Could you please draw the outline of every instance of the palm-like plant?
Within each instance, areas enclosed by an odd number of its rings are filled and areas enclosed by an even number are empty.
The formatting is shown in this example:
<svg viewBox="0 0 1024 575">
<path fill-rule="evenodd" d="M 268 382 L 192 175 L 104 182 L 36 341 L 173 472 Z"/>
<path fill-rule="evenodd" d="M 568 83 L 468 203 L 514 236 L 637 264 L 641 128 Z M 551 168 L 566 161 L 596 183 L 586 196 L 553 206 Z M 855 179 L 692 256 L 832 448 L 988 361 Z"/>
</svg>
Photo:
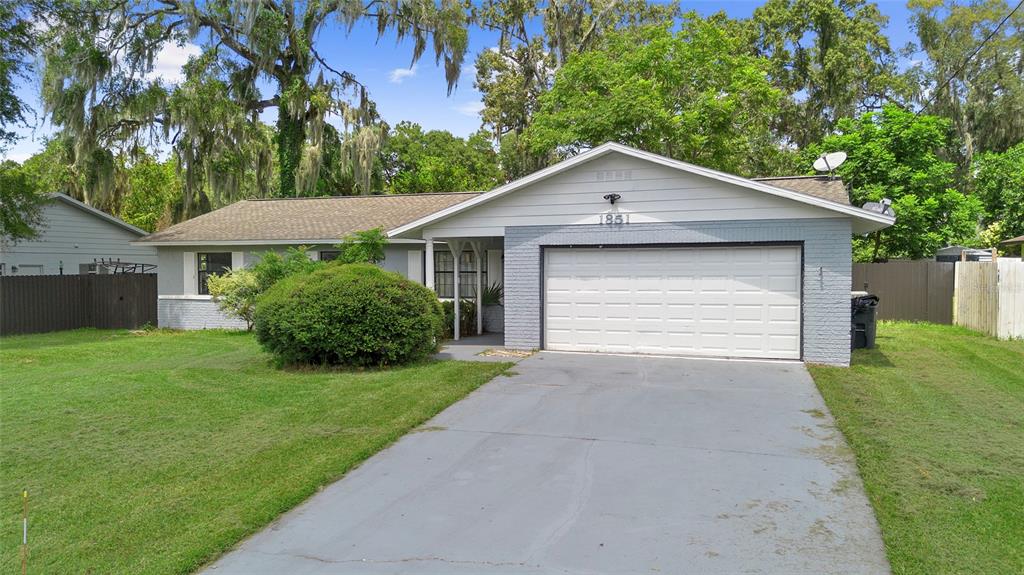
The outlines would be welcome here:
<svg viewBox="0 0 1024 575">
<path fill-rule="evenodd" d="M 484 289 L 482 294 L 483 298 L 483 305 L 501 305 L 503 298 L 503 287 L 501 283 L 495 282 Z"/>
</svg>

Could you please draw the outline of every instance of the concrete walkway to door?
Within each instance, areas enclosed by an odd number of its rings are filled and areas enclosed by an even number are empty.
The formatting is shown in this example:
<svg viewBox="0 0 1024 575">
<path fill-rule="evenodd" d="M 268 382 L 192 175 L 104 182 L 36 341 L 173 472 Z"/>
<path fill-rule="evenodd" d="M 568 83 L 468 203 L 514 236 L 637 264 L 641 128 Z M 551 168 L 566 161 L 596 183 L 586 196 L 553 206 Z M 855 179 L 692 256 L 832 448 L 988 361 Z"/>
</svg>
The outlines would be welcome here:
<svg viewBox="0 0 1024 575">
<path fill-rule="evenodd" d="M 889 572 L 876 521 L 864 494 L 850 454 L 803 365 L 796 363 L 727 361 L 545 353 L 520 361 L 510 377 L 500 376 L 289 513 L 208 568 L 210 574 L 545 573 L 703 573 L 872 574 Z"/>
</svg>

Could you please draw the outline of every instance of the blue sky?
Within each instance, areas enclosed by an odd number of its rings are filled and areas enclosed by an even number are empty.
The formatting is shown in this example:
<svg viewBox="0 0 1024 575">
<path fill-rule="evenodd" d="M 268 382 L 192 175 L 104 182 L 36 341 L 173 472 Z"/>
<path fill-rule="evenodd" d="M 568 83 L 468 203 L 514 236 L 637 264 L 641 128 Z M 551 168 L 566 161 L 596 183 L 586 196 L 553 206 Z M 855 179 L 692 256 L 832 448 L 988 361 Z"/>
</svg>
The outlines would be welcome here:
<svg viewBox="0 0 1024 575">
<path fill-rule="evenodd" d="M 428 51 L 418 63 L 410 68 L 411 42 L 396 43 L 393 37 L 377 39 L 375 28 L 367 23 L 355 27 L 351 34 L 335 25 L 325 27 L 317 41 L 318 51 L 334 68 L 352 71 L 360 81 L 367 85 L 382 117 L 392 125 L 404 119 L 418 123 L 426 129 L 444 129 L 460 136 L 466 136 L 479 128 L 480 94 L 473 89 L 474 70 L 473 65 L 476 55 L 497 43 L 497 34 L 476 28 L 471 30 L 469 47 L 459 84 L 452 94 L 448 95 L 443 69 L 434 63 L 432 54 Z M 890 18 L 887 30 L 893 48 L 897 49 L 916 39 L 908 23 L 909 12 L 904 1 L 877 1 L 882 12 Z M 694 10 L 705 15 L 724 9 L 733 18 L 749 17 L 763 1 L 733 0 L 682 2 L 684 10 Z M 20 130 L 25 137 L 6 154 L 11 160 L 22 161 L 41 149 L 43 139 L 54 130 L 47 123 Z M 181 48 L 169 47 L 158 61 L 154 74 L 172 80 L 190 53 L 199 51 L 194 45 Z M 27 82 L 21 86 L 20 94 L 39 114 L 38 83 Z M 271 113 L 265 119 L 272 120 L 275 114 Z"/>
</svg>

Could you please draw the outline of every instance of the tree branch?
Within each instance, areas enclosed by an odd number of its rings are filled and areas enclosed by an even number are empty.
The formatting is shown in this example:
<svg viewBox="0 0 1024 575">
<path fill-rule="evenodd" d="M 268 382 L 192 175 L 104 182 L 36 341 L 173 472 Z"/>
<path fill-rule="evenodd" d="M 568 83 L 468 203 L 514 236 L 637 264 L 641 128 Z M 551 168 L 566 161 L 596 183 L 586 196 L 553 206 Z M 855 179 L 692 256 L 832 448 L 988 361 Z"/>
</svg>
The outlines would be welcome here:
<svg viewBox="0 0 1024 575">
<path fill-rule="evenodd" d="M 322 66 L 329 71 L 339 76 L 345 84 L 350 85 L 354 84 L 366 90 L 367 88 L 364 84 L 358 81 L 352 73 L 348 72 L 339 71 L 330 66 L 319 54 L 315 49 L 312 49 L 312 53 L 317 61 Z"/>
<path fill-rule="evenodd" d="M 257 111 L 261 112 L 267 108 L 279 106 L 280 104 L 280 100 L 278 96 L 274 96 L 274 97 L 267 99 L 257 101 L 247 102 L 245 106 L 246 111 Z"/>
</svg>

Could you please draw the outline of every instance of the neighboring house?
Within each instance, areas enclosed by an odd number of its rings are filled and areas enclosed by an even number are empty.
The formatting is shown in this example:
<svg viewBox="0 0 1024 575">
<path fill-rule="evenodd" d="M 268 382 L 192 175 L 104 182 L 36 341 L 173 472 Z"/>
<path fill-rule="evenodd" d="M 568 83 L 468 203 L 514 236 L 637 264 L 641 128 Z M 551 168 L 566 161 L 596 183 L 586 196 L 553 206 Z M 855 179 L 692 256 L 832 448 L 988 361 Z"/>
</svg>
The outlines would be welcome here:
<svg viewBox="0 0 1024 575">
<path fill-rule="evenodd" d="M 321 257 L 348 231 L 382 226 L 393 240 L 384 265 L 436 290 L 440 297 L 473 296 L 477 285 L 504 284 L 505 346 L 574 351 L 792 359 L 848 365 L 850 354 L 851 234 L 865 234 L 892 225 L 893 217 L 851 206 L 841 181 L 825 177 L 746 179 L 614 144 L 606 144 L 486 193 L 251 201 L 239 203 L 173 227 L 138 242 L 159 247 L 161 326 L 195 328 L 242 324 L 225 319 L 202 292 L 203 274 L 249 263 L 252 252 L 285 245 L 311 244 Z M 460 273 L 455 275 L 452 253 L 460 253 Z"/>
<path fill-rule="evenodd" d="M 936 251 L 935 257 L 935 261 L 942 262 L 973 261 L 984 261 L 988 262 L 992 261 L 992 251 L 985 249 L 977 249 L 959 245 L 955 246 L 950 246 L 942 248 Z"/>
<path fill-rule="evenodd" d="M 42 224 L 35 239 L 18 241 L 15 245 L 0 245 L 0 275 L 10 276 L 109 273 L 117 271 L 152 271 L 157 261 L 157 252 L 153 246 L 130 244 L 148 233 L 143 230 L 63 194 L 52 194 L 52 201 L 43 208 Z M 98 261 L 115 262 L 111 265 L 96 264 Z M 131 267 L 127 264 L 138 264 Z"/>
<path fill-rule="evenodd" d="M 1021 249 L 1024 248 L 1024 235 L 1002 241 L 999 244 L 1008 248 L 1014 247 L 1018 247 L 1018 254 L 1024 257 L 1024 251 Z"/>
</svg>

